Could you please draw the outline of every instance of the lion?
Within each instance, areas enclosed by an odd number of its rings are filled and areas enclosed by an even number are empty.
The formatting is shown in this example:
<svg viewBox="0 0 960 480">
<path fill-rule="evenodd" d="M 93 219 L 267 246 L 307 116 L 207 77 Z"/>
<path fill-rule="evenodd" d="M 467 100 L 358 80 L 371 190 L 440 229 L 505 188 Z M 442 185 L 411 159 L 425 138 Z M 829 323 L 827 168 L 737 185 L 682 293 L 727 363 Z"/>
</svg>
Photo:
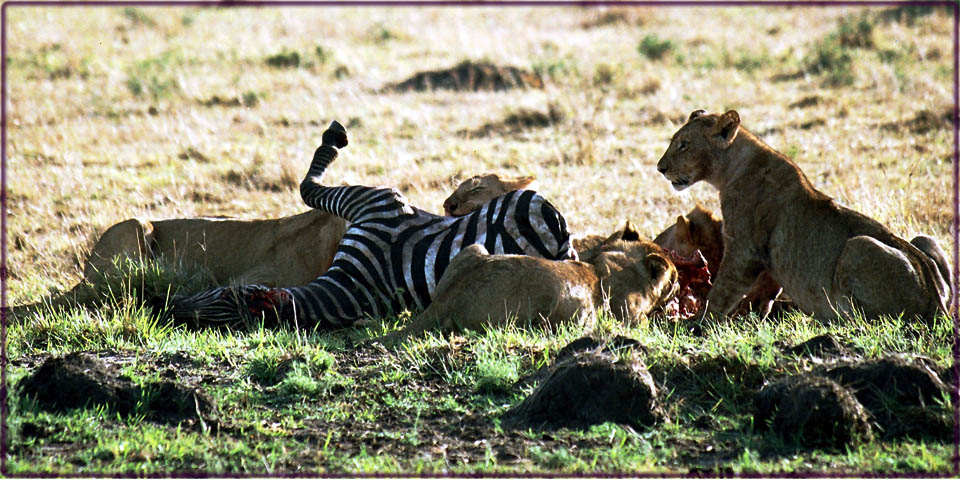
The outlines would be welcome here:
<svg viewBox="0 0 960 480">
<path fill-rule="evenodd" d="M 723 255 L 722 220 L 711 211 L 698 204 L 686 215 L 677 216 L 676 222 L 658 235 L 653 242 L 672 253 L 671 259 L 675 261 L 675 257 L 690 258 L 701 252 L 711 279 L 716 277 Z M 745 315 L 750 312 L 755 312 L 762 318 L 767 318 L 782 289 L 765 270 L 756 279 L 748 292 L 734 311 L 733 316 Z M 709 290 L 709 285 L 705 285 L 707 290 L 699 289 L 691 293 L 696 304 L 702 304 Z"/>
<path fill-rule="evenodd" d="M 722 318 L 730 315 L 761 273 L 765 271 L 801 309 L 823 320 L 838 318 L 849 319 L 861 313 L 865 319 L 885 315 L 928 319 L 946 310 L 950 294 L 948 279 L 950 274 L 943 251 L 932 238 L 926 236 L 907 242 L 873 219 L 839 204 L 829 196 L 815 189 L 795 163 L 760 140 L 740 125 L 740 116 L 734 109 L 722 114 L 709 114 L 697 109 L 675 134 L 656 168 L 679 192 L 702 180 L 713 185 L 719 193 L 723 222 L 724 254 L 702 315 Z"/>
<path fill-rule="evenodd" d="M 108 276 L 117 274 L 115 267 L 115 257 L 122 256 L 138 262 L 149 260 L 161 261 L 179 267 L 199 267 L 209 273 L 215 283 L 225 285 L 231 283 L 254 283 L 278 287 L 302 285 L 316 278 L 328 268 L 345 231 L 345 222 L 338 217 L 314 210 L 295 215 L 274 219 L 243 220 L 227 218 L 189 218 L 148 221 L 135 218 L 120 222 L 107 229 L 96 243 L 84 266 L 84 279 L 95 284 Z"/>
<path fill-rule="evenodd" d="M 455 190 L 443 203 L 444 214 L 448 216 L 465 216 L 495 198 L 503 195 L 511 191 L 528 188 L 535 181 L 535 177 L 528 176 L 520 177 L 509 177 L 493 173 L 477 175 L 461 182 Z"/>
<path fill-rule="evenodd" d="M 677 271 L 658 246 L 649 242 L 614 240 L 598 247 L 599 251 L 589 263 L 575 260 L 555 261 L 520 255 L 490 255 L 482 245 L 470 246 L 455 257 L 438 284 L 434 301 L 404 329 L 374 340 L 389 343 L 436 328 L 444 330 L 465 329 L 474 330 L 505 325 L 513 319 L 529 320 L 532 326 L 554 328 L 565 322 L 589 320 L 599 306 L 606 306 L 615 318 L 624 322 L 643 322 L 649 312 L 665 304 L 675 294 Z"/>
<path fill-rule="evenodd" d="M 325 272 L 330 265 L 346 229 L 345 222 L 340 218 L 314 209 L 300 214 L 275 219 L 243 220 L 224 218 L 191 218 L 148 221 L 134 218 L 112 225 L 98 239 L 84 265 L 82 281 L 70 291 L 58 297 L 34 304 L 14 307 L 13 315 L 21 315 L 43 304 L 60 305 L 92 296 L 88 290 L 124 275 L 117 267 L 126 259 L 139 263 L 150 261 L 177 268 L 199 268 L 210 274 L 212 281 L 218 285 L 258 283 L 269 286 L 286 287 L 306 284 Z"/>
</svg>

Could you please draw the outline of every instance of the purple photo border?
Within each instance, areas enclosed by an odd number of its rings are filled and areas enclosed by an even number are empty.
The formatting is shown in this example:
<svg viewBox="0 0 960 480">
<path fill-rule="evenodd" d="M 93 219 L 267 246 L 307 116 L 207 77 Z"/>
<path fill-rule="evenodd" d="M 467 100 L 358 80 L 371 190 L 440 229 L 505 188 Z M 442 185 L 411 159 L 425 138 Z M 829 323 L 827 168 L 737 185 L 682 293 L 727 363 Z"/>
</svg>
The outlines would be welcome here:
<svg viewBox="0 0 960 480">
<path fill-rule="evenodd" d="M 954 103 L 951 121 L 954 135 L 953 148 L 953 220 L 951 228 L 954 237 L 951 315 L 954 321 L 953 366 L 954 378 L 960 378 L 960 302 L 957 295 L 960 284 L 960 187 L 960 67 L 960 1 L 939 0 L 935 1 L 848 0 L 828 1 L 775 0 L 767 1 L 729 0 L 682 1 L 529 1 L 508 0 L 499 2 L 479 0 L 452 1 L 372 0 L 297 1 L 293 0 L 266 1 L 154 0 L 89 1 L 75 0 L 57 1 L 15 0 L 4 3 L 0 9 L 0 107 L 0 308 L 0 422 L 0 475 L 10 476 L 7 467 L 9 433 L 6 420 L 8 411 L 7 364 L 7 246 L 7 100 L 7 10 L 11 7 L 43 6 L 48 7 L 186 6 L 201 7 L 287 7 L 295 6 L 334 7 L 568 7 L 635 6 L 660 7 L 824 7 L 928 6 L 952 8 L 954 24 L 953 35 L 953 83 Z M 789 473 L 755 474 L 726 474 L 722 472 L 711 472 L 679 474 L 648 474 L 632 473 L 576 475 L 594 478 L 668 478 L 704 476 L 750 478 L 833 478 L 866 477 L 863 473 L 849 472 L 806 474 Z M 265 475 L 197 472 L 177 472 L 170 474 L 39 474 L 17 475 L 26 478 L 70 477 L 75 478 L 97 477 L 102 478 L 205 478 L 213 476 L 221 478 L 261 478 Z M 339 478 L 360 476 L 370 478 L 432 478 L 441 477 L 480 478 L 484 477 L 519 478 L 551 478 L 559 475 L 545 474 L 495 474 L 431 475 L 398 473 L 394 474 L 339 475 L 323 474 L 292 474 L 270 475 L 275 478 Z M 953 408 L 954 430 L 953 472 L 948 474 L 934 475 L 921 473 L 880 475 L 871 472 L 870 477 L 907 478 L 955 477 L 960 475 L 960 395 L 954 385 L 950 393 Z"/>
</svg>

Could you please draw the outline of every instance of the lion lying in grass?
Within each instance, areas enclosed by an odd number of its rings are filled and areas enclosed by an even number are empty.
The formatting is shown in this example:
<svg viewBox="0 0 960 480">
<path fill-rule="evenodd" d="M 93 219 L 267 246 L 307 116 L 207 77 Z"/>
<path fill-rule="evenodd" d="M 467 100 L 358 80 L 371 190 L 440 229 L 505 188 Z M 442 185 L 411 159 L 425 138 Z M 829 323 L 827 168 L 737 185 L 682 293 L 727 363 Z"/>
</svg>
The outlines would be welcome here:
<svg viewBox="0 0 960 480">
<path fill-rule="evenodd" d="M 256 283 L 280 287 L 306 284 L 327 270 L 345 231 L 345 222 L 338 217 L 314 210 L 277 219 L 253 220 L 195 218 L 148 221 L 133 218 L 117 223 L 106 230 L 95 244 L 84 266 L 82 282 L 63 295 L 34 304 L 15 307 L 11 310 L 14 316 L 22 316 L 45 304 L 55 307 L 77 302 L 85 303 L 96 298 L 95 289 L 121 277 L 125 274 L 118 266 L 130 261 L 137 263 L 153 262 L 177 268 L 198 268 L 211 275 L 215 284 L 224 285 L 235 283 Z"/>
<path fill-rule="evenodd" d="M 203 218 L 172 219 L 152 221 L 129 219 L 112 226 L 104 232 L 96 243 L 84 267 L 84 279 L 95 284 L 107 276 L 116 274 L 115 257 L 122 256 L 137 261 L 154 260 L 180 267 L 198 267 L 209 273 L 217 284 L 239 283 L 257 283 L 269 286 L 292 286 L 305 284 L 316 278 L 328 268 L 345 231 L 345 222 L 340 218 L 317 211 L 309 211 L 300 214 L 276 219 L 250 220 Z"/>
<path fill-rule="evenodd" d="M 921 237 L 912 243 L 905 241 L 877 222 L 837 203 L 830 197 L 815 189 L 796 164 L 740 126 L 740 117 L 736 111 L 709 115 L 697 109 L 673 137 L 657 168 L 679 192 L 702 180 L 718 188 L 723 218 L 724 253 L 714 285 L 709 294 L 705 315 L 724 317 L 732 313 L 761 272 L 767 271 L 800 308 L 821 319 L 850 318 L 861 312 L 867 319 L 883 315 L 931 318 L 939 312 L 945 312 L 949 297 L 949 273 L 944 252 L 931 237 Z"/>
<path fill-rule="evenodd" d="M 376 340 L 391 343 L 433 328 L 478 330 L 505 325 L 513 319 L 529 320 L 533 326 L 555 327 L 565 322 L 591 317 L 599 306 L 607 306 L 616 319 L 626 322 L 642 322 L 650 311 L 665 304 L 674 294 L 677 274 L 673 264 L 668 261 L 659 247 L 652 243 L 615 240 L 603 244 L 589 263 L 571 260 L 555 261 L 521 255 L 490 255 L 480 244 L 469 247 L 455 257 L 437 286 L 434 301 L 404 329 Z"/>
<path fill-rule="evenodd" d="M 666 249 L 667 256 L 677 269 L 679 289 L 675 299 L 665 310 L 671 315 L 684 315 L 698 311 L 696 307 L 704 302 L 709 288 L 710 274 L 715 272 L 720 260 L 716 260 L 712 271 L 706 271 L 707 260 L 695 253 L 696 248 L 683 243 L 686 239 L 674 238 L 673 232 L 676 227 L 671 227 L 653 242 Z M 490 200 L 515 189 L 525 188 L 534 181 L 534 177 L 521 177 L 513 178 L 495 174 L 485 174 L 475 176 L 461 183 L 456 190 L 443 204 L 448 215 L 460 215 L 466 213 L 471 205 L 481 205 Z M 606 237 L 594 234 L 573 238 L 571 242 L 581 261 L 590 262 L 604 244 L 615 240 L 634 241 L 642 241 L 641 235 L 633 224 L 628 220 L 623 228 Z M 719 226 L 716 235 L 716 241 L 720 241 Z M 667 241 L 667 237 L 673 240 Z"/>
</svg>

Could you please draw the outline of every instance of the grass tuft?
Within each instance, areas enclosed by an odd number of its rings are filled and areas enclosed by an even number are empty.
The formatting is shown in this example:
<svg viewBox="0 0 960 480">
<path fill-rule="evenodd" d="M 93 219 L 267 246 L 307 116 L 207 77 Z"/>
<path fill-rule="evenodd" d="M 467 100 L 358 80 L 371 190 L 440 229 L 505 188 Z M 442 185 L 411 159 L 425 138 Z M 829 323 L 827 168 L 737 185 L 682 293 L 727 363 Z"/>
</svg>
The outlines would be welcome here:
<svg viewBox="0 0 960 480">
<path fill-rule="evenodd" d="M 675 48 L 674 42 L 668 39 L 661 39 L 655 34 L 648 34 L 643 38 L 638 46 L 639 53 L 645 57 L 652 60 L 658 60 L 663 59 L 664 55 Z"/>
<path fill-rule="evenodd" d="M 279 68 L 298 68 L 301 64 L 301 57 L 299 52 L 283 48 L 281 51 L 264 59 L 266 64 L 272 67 Z"/>
<path fill-rule="evenodd" d="M 135 97 L 148 97 L 154 101 L 168 97 L 175 93 L 180 91 L 180 83 L 174 73 L 174 68 L 183 60 L 179 51 L 167 51 L 155 57 L 149 58 L 135 62 L 127 70 L 126 86 Z"/>
</svg>

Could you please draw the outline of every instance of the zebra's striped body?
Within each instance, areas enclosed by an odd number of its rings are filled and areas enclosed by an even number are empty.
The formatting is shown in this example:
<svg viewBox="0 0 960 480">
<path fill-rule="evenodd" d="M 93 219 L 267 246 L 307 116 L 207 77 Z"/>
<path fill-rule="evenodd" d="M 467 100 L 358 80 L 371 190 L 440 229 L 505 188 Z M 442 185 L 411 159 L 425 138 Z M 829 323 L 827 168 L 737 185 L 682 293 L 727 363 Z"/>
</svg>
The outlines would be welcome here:
<svg viewBox="0 0 960 480">
<path fill-rule="evenodd" d="M 358 186 L 328 187 L 319 184 L 322 174 L 338 154 L 336 146 L 346 146 L 345 132 L 340 143 L 331 133 L 334 126 L 324 134 L 324 142 L 317 150 L 305 180 L 301 184 L 301 196 L 308 206 L 333 213 L 351 222 L 329 270 L 306 286 L 277 289 L 255 286 L 221 288 L 172 301 L 174 318 L 198 325 L 233 324 L 246 315 L 276 315 L 281 322 L 294 322 L 300 327 L 338 328 L 347 326 L 364 317 L 381 317 L 409 309 L 421 309 L 430 304 L 437 283 L 448 265 L 460 250 L 472 244 L 481 244 L 492 253 L 523 254 L 559 260 L 576 258 L 563 217 L 548 201 L 533 191 L 514 191 L 490 201 L 483 207 L 464 217 L 443 217 L 415 208 L 395 189 Z"/>
</svg>

